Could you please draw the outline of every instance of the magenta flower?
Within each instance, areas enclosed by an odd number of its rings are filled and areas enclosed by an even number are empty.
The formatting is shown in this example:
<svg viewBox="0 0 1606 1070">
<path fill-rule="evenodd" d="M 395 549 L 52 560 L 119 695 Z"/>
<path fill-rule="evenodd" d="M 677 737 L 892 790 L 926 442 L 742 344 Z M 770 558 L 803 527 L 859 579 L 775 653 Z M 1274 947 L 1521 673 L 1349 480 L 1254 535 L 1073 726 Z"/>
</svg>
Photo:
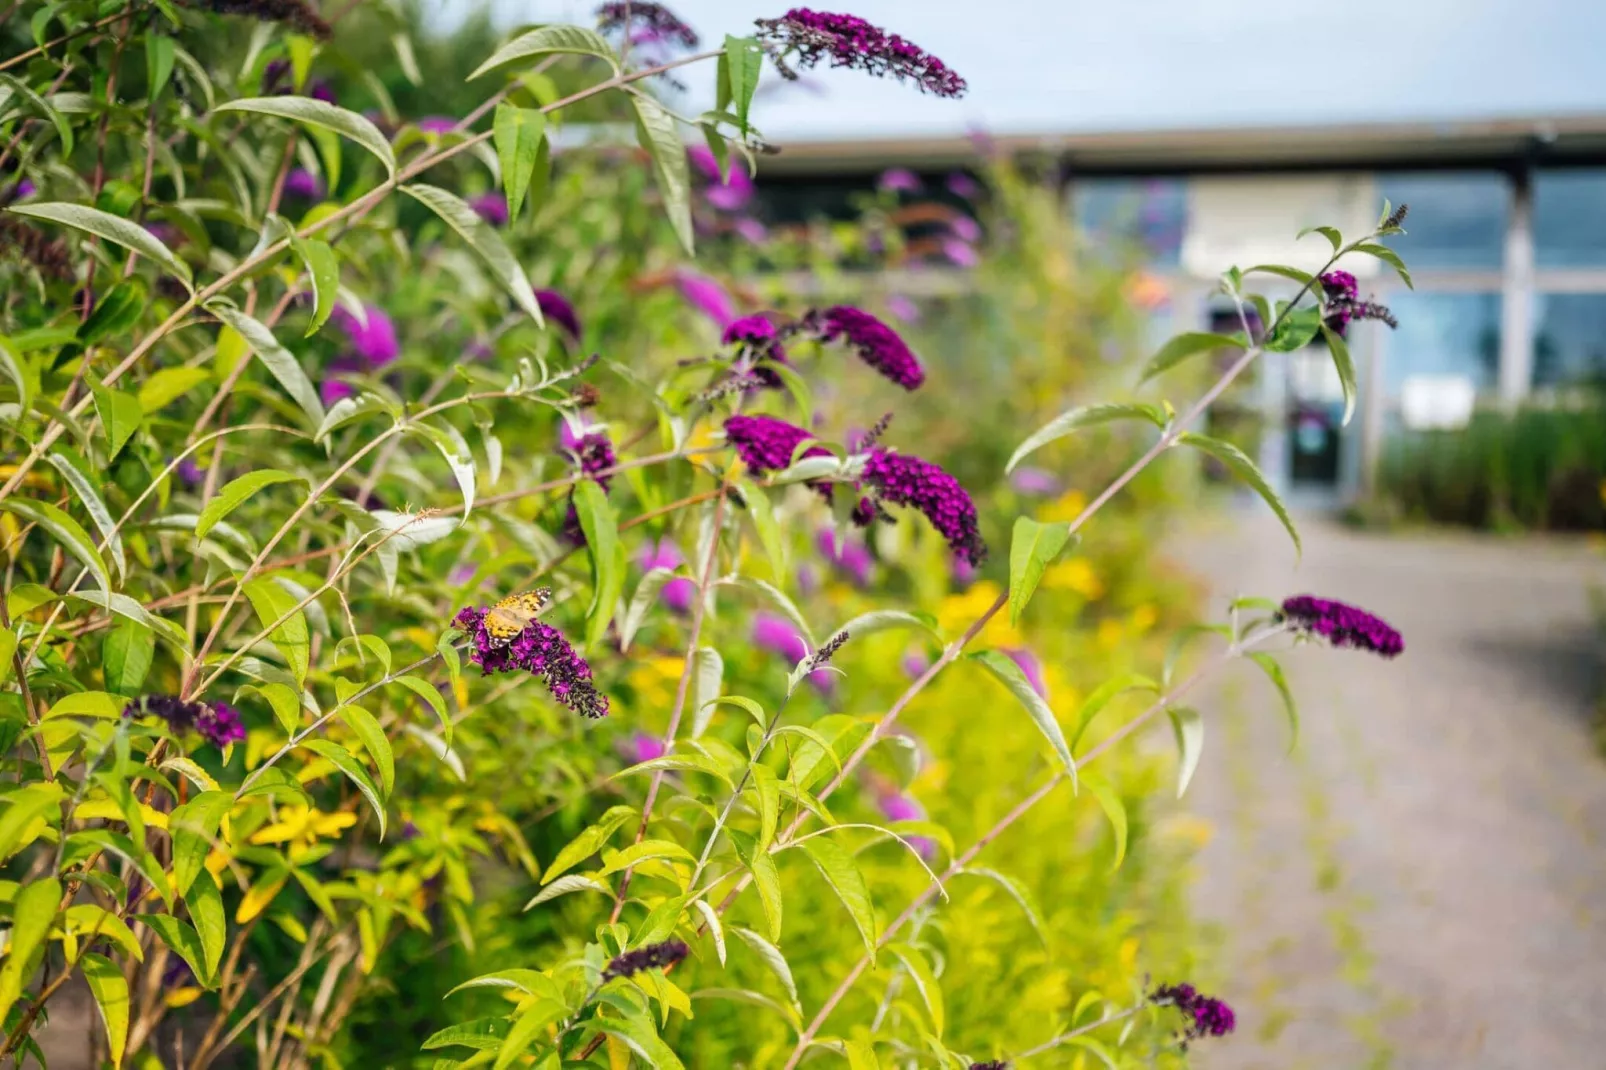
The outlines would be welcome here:
<svg viewBox="0 0 1606 1070">
<path fill-rule="evenodd" d="M 291 170 L 286 176 L 284 191 L 287 195 L 305 200 L 317 200 L 324 196 L 324 187 L 321 178 L 306 169 L 297 167 Z"/>
<path fill-rule="evenodd" d="M 399 354 L 399 346 L 394 323 L 382 309 L 372 305 L 365 305 L 366 323 L 338 304 L 330 317 L 346 334 L 356 354 L 370 368 L 377 368 L 394 360 Z"/>
<path fill-rule="evenodd" d="M 718 282 L 706 276 L 687 271 L 680 271 L 676 277 L 676 284 L 683 298 L 690 304 L 714 321 L 719 327 L 724 328 L 737 318 L 728 293 Z"/>
<path fill-rule="evenodd" d="M 1298 596 L 1285 599 L 1278 616 L 1294 631 L 1301 634 L 1320 637 L 1335 647 L 1348 647 L 1375 653 L 1385 658 L 1392 658 L 1403 652 L 1403 639 L 1399 632 L 1382 620 L 1364 610 L 1337 601 L 1309 596 Z"/>
<path fill-rule="evenodd" d="M 774 417 L 735 415 L 726 420 L 724 426 L 727 438 L 749 469 L 758 474 L 783 470 L 791 466 L 794 453 L 802 442 L 813 437 L 807 430 Z M 820 446 L 812 446 L 803 453 L 803 457 L 829 455 L 830 451 Z M 830 489 L 827 484 L 824 488 L 828 494 Z"/>
<path fill-rule="evenodd" d="M 469 634 L 471 641 L 469 659 L 487 675 L 523 670 L 542 677 L 554 699 L 585 717 L 594 719 L 607 716 L 610 701 L 592 684 L 592 668 L 559 631 L 539 621 L 533 621 L 508 643 L 498 643 L 491 638 L 484 625 L 485 610 L 466 606 L 452 622 Z"/>
<path fill-rule="evenodd" d="M 1034 497 L 1047 497 L 1057 495 L 1060 490 L 1060 481 L 1054 474 L 1046 469 L 1028 466 L 1023 466 L 1014 470 L 1009 477 L 1010 486 L 1019 494 Z"/>
<path fill-rule="evenodd" d="M 457 125 L 458 120 L 447 116 L 429 116 L 417 120 L 415 125 L 420 131 L 428 134 L 437 135 L 449 132 Z"/>
<path fill-rule="evenodd" d="M 195 721 L 196 730 L 209 742 L 221 750 L 229 744 L 245 741 L 247 734 L 238 710 L 224 702 L 204 704 Z"/>
<path fill-rule="evenodd" d="M 956 196 L 968 200 L 974 200 L 981 194 L 981 186 L 974 178 L 962 172 L 955 172 L 946 179 L 946 186 L 949 191 Z"/>
<path fill-rule="evenodd" d="M 1034 691 L 1046 702 L 1049 697 L 1042 662 L 1034 652 L 1023 648 L 1011 648 L 1003 651 L 1020 669 Z"/>
<path fill-rule="evenodd" d="M 930 668 L 931 660 L 924 650 L 916 649 L 911 649 L 904 654 L 900 664 L 902 671 L 911 679 L 917 679 Z"/>
<path fill-rule="evenodd" d="M 621 757 L 632 765 L 662 757 L 667 752 L 662 740 L 644 732 L 636 731 L 616 742 L 616 748 Z"/>
<path fill-rule="evenodd" d="M 581 327 L 572 304 L 562 294 L 550 289 L 535 289 L 535 296 L 543 316 L 561 326 L 574 340 L 578 341 L 581 335 Z"/>
<path fill-rule="evenodd" d="M 611 33 L 631 26 L 646 41 L 676 41 L 685 48 L 695 48 L 699 42 L 699 35 L 664 5 L 648 0 L 612 0 L 598 7 L 596 14 L 601 32 Z"/>
<path fill-rule="evenodd" d="M 793 8 L 777 19 L 757 19 L 760 37 L 783 76 L 796 77 L 790 63 L 807 70 L 828 59 L 830 66 L 861 70 L 873 76 L 913 82 L 920 90 L 944 97 L 960 97 L 967 89 L 964 79 L 944 65 L 942 61 L 897 35 L 892 35 L 856 16 Z"/>
<path fill-rule="evenodd" d="M 942 240 L 941 247 L 945 258 L 954 265 L 963 268 L 972 268 L 980 264 L 980 256 L 972 245 L 957 238 L 950 238 Z"/>
<path fill-rule="evenodd" d="M 722 336 L 722 344 L 739 346 L 741 352 L 756 363 L 752 373 L 762 385 L 773 389 L 783 386 L 782 380 L 765 362 L 786 365 L 790 363 L 785 349 L 779 340 L 780 333 L 768 313 L 760 313 L 735 319 L 726 328 Z"/>
<path fill-rule="evenodd" d="M 684 563 L 683 556 L 673 542 L 666 536 L 656 544 L 649 541 L 643 548 L 643 552 L 638 556 L 638 561 L 645 572 L 654 568 L 677 569 Z M 668 580 L 660 592 L 661 599 L 670 610 L 679 615 L 689 614 L 696 596 L 697 585 L 689 578 L 678 576 Z"/>
<path fill-rule="evenodd" d="M 880 190 L 892 192 L 917 192 L 922 189 L 922 183 L 920 179 L 913 171 L 903 168 L 894 168 L 883 172 L 877 180 L 877 186 Z"/>
<path fill-rule="evenodd" d="M 889 313 L 906 323 L 916 323 L 921 319 L 920 308 L 909 298 L 902 295 L 891 295 L 886 300 L 886 306 Z"/>
<path fill-rule="evenodd" d="M 806 561 L 796 566 L 795 579 L 799 592 L 806 597 L 812 595 L 820 589 L 820 578 L 819 571 L 811 564 Z"/>
<path fill-rule="evenodd" d="M 327 407 L 344 398 L 355 396 L 358 389 L 345 379 L 334 377 L 338 375 L 358 375 L 364 370 L 363 364 L 357 357 L 350 355 L 343 355 L 330 360 L 324 368 L 325 376 L 320 385 L 319 391 L 322 402 Z"/>
<path fill-rule="evenodd" d="M 198 485 L 203 481 L 205 473 L 192 456 L 185 456 L 175 468 L 175 474 L 186 486 L 193 487 Z"/>
<path fill-rule="evenodd" d="M 723 176 L 719 163 L 711 150 L 703 146 L 694 146 L 688 149 L 688 158 L 707 183 L 704 193 L 705 199 L 713 206 L 723 211 L 735 212 L 746 206 L 754 194 L 754 185 L 747 171 L 736 161 Z"/>
<path fill-rule="evenodd" d="M 735 233 L 752 245 L 762 245 L 768 238 L 768 230 L 762 222 L 749 216 L 745 216 L 734 221 L 732 228 Z"/>
<path fill-rule="evenodd" d="M 763 650 L 783 656 L 792 664 L 796 664 L 809 654 L 808 644 L 789 620 L 776 614 L 761 612 L 754 616 L 751 637 L 753 644 Z"/>
<path fill-rule="evenodd" d="M 855 585 L 861 588 L 868 587 L 872 581 L 875 561 L 863 540 L 842 535 L 827 527 L 819 530 L 816 537 L 816 545 L 820 554 L 853 579 Z"/>
<path fill-rule="evenodd" d="M 31 180 L 24 178 L 15 184 L 0 200 L 0 204 L 14 202 L 32 196 L 36 191 L 36 186 Z"/>
<path fill-rule="evenodd" d="M 508 207 L 505 195 L 499 191 L 490 191 L 471 198 L 468 203 L 477 215 L 488 224 L 498 227 L 505 226 L 509 219 Z"/>
<path fill-rule="evenodd" d="M 1224 1000 L 1203 995 L 1190 984 L 1183 983 L 1175 985 L 1162 985 L 1149 995 L 1149 1001 L 1161 1006 L 1174 1006 L 1191 1019 L 1182 1038 L 1182 1046 L 1185 1050 L 1189 1042 L 1206 1036 L 1221 1037 L 1235 1030 L 1235 1014 Z"/>
<path fill-rule="evenodd" d="M 805 320 L 817 329 L 821 341 L 843 341 L 857 352 L 862 360 L 891 381 L 909 390 L 917 389 L 925 381 L 925 373 L 918 360 L 897 332 L 872 315 L 854 307 L 838 305 L 810 315 Z"/>
<path fill-rule="evenodd" d="M 978 242 L 982 236 L 982 230 L 980 224 L 973 218 L 967 215 L 958 215 L 950 221 L 950 229 L 954 236 L 965 242 L 972 243 Z"/>
<path fill-rule="evenodd" d="M 907 795 L 889 791 L 877 795 L 877 805 L 884 817 L 890 822 L 921 821 L 926 819 L 926 811 L 918 801 Z M 916 835 L 904 837 L 924 859 L 929 859 L 934 856 L 937 850 L 937 843 L 930 838 Z"/>
<path fill-rule="evenodd" d="M 950 562 L 950 570 L 953 581 L 961 587 L 967 587 L 974 582 L 977 576 L 977 568 L 968 560 L 961 556 L 954 556 Z"/>
<path fill-rule="evenodd" d="M 121 713 L 126 718 L 153 715 L 163 720 L 175 735 L 183 735 L 193 730 L 197 732 L 208 742 L 220 748 L 245 739 L 246 733 L 238 711 L 228 704 L 193 701 L 186 702 L 174 695 L 151 695 L 129 702 Z"/>
<path fill-rule="evenodd" d="M 946 538 L 951 549 L 973 566 L 979 566 L 986 557 L 986 547 L 980 536 L 977 510 L 971 498 L 957 480 L 937 465 L 911 455 L 899 454 L 882 447 L 875 447 L 869 455 L 861 478 L 876 491 L 879 501 L 911 507 L 922 513 L 939 533 Z"/>
<path fill-rule="evenodd" d="M 651 541 L 645 543 L 637 559 L 640 566 L 645 572 L 655 568 L 676 569 L 684 563 L 683 557 L 677 546 L 666 536 L 655 543 Z"/>
</svg>

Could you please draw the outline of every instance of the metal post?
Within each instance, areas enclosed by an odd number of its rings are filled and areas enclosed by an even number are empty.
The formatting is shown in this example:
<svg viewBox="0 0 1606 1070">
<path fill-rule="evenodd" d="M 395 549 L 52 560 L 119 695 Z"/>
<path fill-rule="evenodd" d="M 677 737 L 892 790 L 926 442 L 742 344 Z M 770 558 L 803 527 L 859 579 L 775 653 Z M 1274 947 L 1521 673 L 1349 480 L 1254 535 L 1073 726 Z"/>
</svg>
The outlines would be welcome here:
<svg viewBox="0 0 1606 1070">
<path fill-rule="evenodd" d="M 1535 295 L 1535 250 L 1533 228 L 1533 175 L 1531 167 L 1523 166 L 1511 175 L 1512 198 L 1504 251 L 1499 381 L 1500 397 L 1504 406 L 1515 406 L 1528 394 L 1532 378 Z"/>
</svg>

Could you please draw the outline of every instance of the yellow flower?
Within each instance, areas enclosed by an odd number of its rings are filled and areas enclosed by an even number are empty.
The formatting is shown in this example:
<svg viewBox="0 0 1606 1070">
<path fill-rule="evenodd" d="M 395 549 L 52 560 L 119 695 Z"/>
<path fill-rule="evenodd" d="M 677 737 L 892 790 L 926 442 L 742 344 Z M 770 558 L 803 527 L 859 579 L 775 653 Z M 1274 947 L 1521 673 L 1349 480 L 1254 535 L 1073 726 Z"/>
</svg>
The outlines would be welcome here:
<svg viewBox="0 0 1606 1070">
<path fill-rule="evenodd" d="M 250 837 L 251 844 L 289 843 L 293 846 L 312 847 L 320 838 L 336 838 L 343 830 L 356 824 L 356 815 L 348 811 L 328 813 L 303 806 L 293 805 L 280 808 L 278 822 L 265 826 Z"/>
<path fill-rule="evenodd" d="M 1050 504 L 1043 511 L 1041 519 L 1045 522 L 1069 522 L 1079 516 L 1087 504 L 1085 496 L 1079 491 L 1072 489 Z"/>
<path fill-rule="evenodd" d="M 657 656 L 642 660 L 630 675 L 629 683 L 636 693 L 636 701 L 641 709 L 664 709 L 672 703 L 674 691 L 684 666 L 684 660 L 678 656 Z"/>
<path fill-rule="evenodd" d="M 1046 568 L 1041 584 L 1045 589 L 1071 591 L 1090 601 L 1100 598 L 1104 592 L 1103 583 L 1085 558 L 1074 556 Z"/>
<path fill-rule="evenodd" d="M 1158 613 L 1154 606 L 1149 604 L 1142 604 L 1135 608 L 1131 615 L 1131 625 L 1134 633 L 1141 634 L 1148 631 L 1156 622 L 1158 618 Z"/>
<path fill-rule="evenodd" d="M 940 628 L 948 635 L 957 635 L 967 628 L 999 598 L 1001 591 L 997 584 L 984 580 L 975 583 L 965 591 L 948 596 L 939 607 L 937 613 Z M 1026 643 L 1018 630 L 1009 624 L 1007 613 L 999 613 L 992 618 L 977 638 L 981 646 L 1020 646 Z"/>
<path fill-rule="evenodd" d="M 1096 642 L 1101 649 L 1109 650 L 1118 646 L 1124 638 L 1125 628 L 1119 620 L 1107 618 L 1099 622 L 1096 637 Z"/>
</svg>

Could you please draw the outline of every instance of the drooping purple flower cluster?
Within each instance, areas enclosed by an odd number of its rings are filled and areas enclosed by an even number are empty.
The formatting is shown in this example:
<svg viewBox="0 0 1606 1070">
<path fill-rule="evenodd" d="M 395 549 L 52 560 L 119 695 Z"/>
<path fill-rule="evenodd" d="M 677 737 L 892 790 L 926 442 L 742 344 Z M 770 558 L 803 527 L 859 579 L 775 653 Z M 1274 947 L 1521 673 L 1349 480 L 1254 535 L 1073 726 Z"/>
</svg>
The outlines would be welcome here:
<svg viewBox="0 0 1606 1070">
<path fill-rule="evenodd" d="M 384 310 L 372 305 L 364 305 L 365 320 L 358 317 L 337 304 L 330 317 L 347 335 L 354 353 L 370 368 L 380 367 L 393 361 L 399 354 L 399 343 L 394 322 Z"/>
<path fill-rule="evenodd" d="M 869 454 L 862 476 L 863 481 L 872 487 L 880 501 L 913 508 L 923 514 L 938 532 L 944 536 L 957 556 L 973 566 L 978 566 L 986 559 L 987 549 L 980 536 L 978 512 L 970 496 L 954 477 L 935 464 L 915 456 L 897 453 L 877 446 Z"/>
<path fill-rule="evenodd" d="M 1009 1070 L 1010 1064 L 1002 1060 L 993 1060 L 992 1061 L 973 1063 L 968 1070 Z"/>
<path fill-rule="evenodd" d="M 754 646 L 781 656 L 791 665 L 796 665 L 811 655 L 807 641 L 787 618 L 769 612 L 760 612 L 753 617 L 751 637 Z M 822 692 L 830 692 L 834 679 L 831 672 L 822 668 L 816 668 L 806 674 L 809 682 Z"/>
<path fill-rule="evenodd" d="M 798 76 L 789 64 L 811 69 L 827 59 L 830 66 L 861 70 L 873 76 L 912 82 L 921 90 L 941 97 L 957 98 L 967 91 L 966 81 L 937 58 L 914 44 L 855 16 L 794 7 L 779 18 L 755 20 L 761 37 L 782 76 L 794 79 Z"/>
<path fill-rule="evenodd" d="M 1235 1014 L 1225 1001 L 1199 993 L 1191 984 L 1183 983 L 1175 985 L 1161 985 L 1148 998 L 1159 1006 L 1174 1006 L 1192 1019 L 1182 1038 L 1183 1047 L 1193 1040 L 1207 1036 L 1220 1037 L 1232 1032 L 1235 1027 Z"/>
<path fill-rule="evenodd" d="M 1293 630 L 1305 634 L 1319 636 L 1335 647 L 1350 647 L 1375 653 L 1385 658 L 1392 658 L 1403 652 L 1403 639 L 1398 631 L 1373 614 L 1341 602 L 1306 595 L 1287 598 L 1281 606 L 1280 616 Z"/>
<path fill-rule="evenodd" d="M 782 379 L 766 362 L 789 365 L 790 361 L 780 340 L 781 332 L 768 313 L 759 313 L 734 320 L 725 329 L 722 336 L 722 344 L 738 346 L 753 363 L 752 374 L 764 387 L 773 389 L 782 386 Z"/>
<path fill-rule="evenodd" d="M 636 30 L 654 41 L 677 41 L 686 48 L 695 48 L 700 40 L 699 35 L 664 5 L 648 0 L 630 0 L 626 2 L 615 1 L 601 4 L 596 13 L 601 31 L 607 33 L 633 26 Z"/>
<path fill-rule="evenodd" d="M 495 227 L 505 226 L 509 220 L 508 204 L 504 193 L 500 191 L 490 191 L 471 198 L 468 203 L 475 213 L 486 223 Z"/>
<path fill-rule="evenodd" d="M 238 710 L 225 703 L 208 703 L 197 701 L 185 701 L 174 695 L 150 695 L 128 703 L 123 710 L 123 717 L 154 715 L 162 719 L 175 735 L 182 735 L 194 730 L 208 742 L 221 749 L 230 744 L 245 741 L 246 731 Z"/>
<path fill-rule="evenodd" d="M 483 624 L 487 610 L 465 606 L 452 622 L 469 634 L 472 643 L 468 660 L 478 665 L 486 675 L 523 670 L 541 677 L 554 698 L 563 705 L 587 718 L 598 719 L 608 715 L 610 701 L 593 685 L 591 667 L 558 630 L 540 621 L 533 621 L 509 642 L 501 644 L 494 642 Z"/>
<path fill-rule="evenodd" d="M 689 953 L 689 946 L 681 940 L 669 940 L 659 943 L 647 945 L 632 951 L 625 952 L 611 960 L 603 971 L 601 979 L 603 983 L 616 978 L 627 978 L 645 970 L 657 968 L 667 969 L 682 961 Z"/>
<path fill-rule="evenodd" d="M 715 208 L 727 212 L 737 212 L 747 206 L 754 196 L 755 186 L 747 170 L 738 163 L 723 170 L 713 151 L 701 145 L 688 149 L 688 159 L 705 181 L 704 199 Z"/>
<path fill-rule="evenodd" d="M 784 470 L 793 463 L 793 455 L 801 443 L 813 437 L 807 430 L 774 417 L 735 415 L 726 420 L 724 426 L 727 438 L 747 467 L 757 474 Z M 815 445 L 804 451 L 803 457 L 829 455 L 829 450 Z"/>
<path fill-rule="evenodd" d="M 557 291 L 549 289 L 536 289 L 535 294 L 537 304 L 543 316 L 558 324 L 577 342 L 581 334 L 581 328 L 575 311 L 570 301 Z"/>
<path fill-rule="evenodd" d="M 1378 320 L 1393 328 L 1397 327 L 1397 320 L 1386 306 L 1376 302 L 1359 298 L 1357 280 L 1353 274 L 1340 270 L 1333 270 L 1321 275 L 1318 279 L 1326 299 L 1326 310 L 1324 320 L 1329 329 L 1341 337 L 1345 337 L 1349 323 L 1360 320 Z"/>
<path fill-rule="evenodd" d="M 261 84 L 261 92 L 265 95 L 285 95 L 294 93 L 294 85 L 289 81 L 292 70 L 292 64 L 288 59 L 280 58 L 268 63 L 264 69 Z M 314 78 L 306 85 L 306 96 L 334 105 L 337 99 L 328 81 L 322 78 Z"/>
<path fill-rule="evenodd" d="M 925 381 L 925 372 L 915 355 L 897 332 L 876 317 L 855 307 L 840 305 L 809 313 L 805 318 L 804 323 L 817 332 L 819 339 L 825 342 L 842 341 L 856 350 L 862 360 L 888 379 L 910 391 L 918 388 Z"/>
<path fill-rule="evenodd" d="M 669 537 L 665 536 L 655 544 L 648 542 L 637 559 L 645 572 L 655 568 L 678 569 L 685 561 L 679 549 Z M 696 597 L 697 585 L 693 580 L 683 576 L 677 576 L 667 580 L 660 593 L 660 598 L 671 611 L 679 615 L 685 615 L 690 612 Z"/>
<path fill-rule="evenodd" d="M 265 22 L 280 22 L 301 33 L 326 41 L 332 35 L 332 28 L 306 0 L 205 0 L 203 6 L 218 14 L 250 17 Z"/>
<path fill-rule="evenodd" d="M 611 439 L 604 430 L 577 430 L 565 422 L 560 429 L 560 447 L 579 464 L 582 477 L 594 481 L 606 492 L 611 488 L 612 469 L 618 464 Z M 571 494 L 563 520 L 562 535 L 575 546 L 585 546 L 585 535 Z"/>
<path fill-rule="evenodd" d="M 316 200 L 323 197 L 325 190 L 322 179 L 311 171 L 299 167 L 291 170 L 286 176 L 284 191 L 286 195 L 303 200 Z"/>
</svg>

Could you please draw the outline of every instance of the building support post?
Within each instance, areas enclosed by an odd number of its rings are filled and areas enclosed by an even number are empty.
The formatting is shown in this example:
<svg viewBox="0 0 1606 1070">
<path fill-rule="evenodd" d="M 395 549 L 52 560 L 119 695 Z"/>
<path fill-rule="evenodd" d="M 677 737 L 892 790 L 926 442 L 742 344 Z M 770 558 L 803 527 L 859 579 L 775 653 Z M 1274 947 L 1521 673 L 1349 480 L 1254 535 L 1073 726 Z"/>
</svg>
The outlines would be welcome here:
<svg viewBox="0 0 1606 1070">
<path fill-rule="evenodd" d="M 1532 379 L 1535 318 L 1535 247 L 1533 227 L 1533 171 L 1525 166 L 1511 174 L 1512 198 L 1504 250 L 1502 291 L 1499 390 L 1502 405 L 1513 408 L 1527 396 Z"/>
</svg>

